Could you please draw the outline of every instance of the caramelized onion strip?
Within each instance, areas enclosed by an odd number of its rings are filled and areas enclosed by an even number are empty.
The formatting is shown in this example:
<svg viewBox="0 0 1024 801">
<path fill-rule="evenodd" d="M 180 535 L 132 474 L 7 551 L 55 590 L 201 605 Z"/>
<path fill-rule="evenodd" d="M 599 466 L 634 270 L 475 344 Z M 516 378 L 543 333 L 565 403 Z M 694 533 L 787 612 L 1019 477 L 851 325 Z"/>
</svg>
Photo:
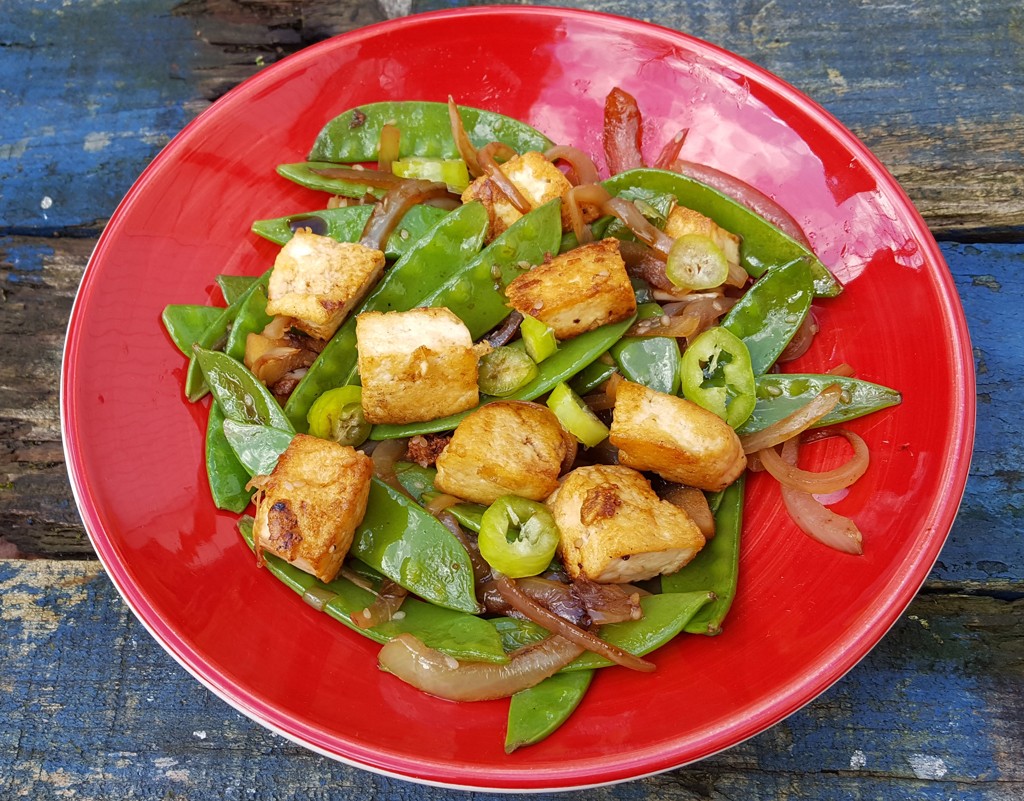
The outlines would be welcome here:
<svg viewBox="0 0 1024 801">
<path fill-rule="evenodd" d="M 479 162 L 477 151 L 469 139 L 459 112 L 453 99 L 449 94 L 448 103 L 449 117 L 453 138 L 462 160 L 466 163 L 469 174 L 474 178 L 482 175 L 483 171 Z"/>
<path fill-rule="evenodd" d="M 372 451 L 371 458 L 374 475 L 380 480 L 406 497 L 416 501 L 397 478 L 395 467 L 396 463 L 405 456 L 408 441 L 404 439 L 382 440 Z"/>
<path fill-rule="evenodd" d="M 350 615 L 350 621 L 356 627 L 362 629 L 368 629 L 392 620 L 401 607 L 408 594 L 408 590 L 389 579 L 384 579 L 374 601 L 367 607 Z"/>
<path fill-rule="evenodd" d="M 375 206 L 362 232 L 360 243 L 371 249 L 383 250 L 388 238 L 411 207 L 419 203 L 438 198 L 445 198 L 449 196 L 448 188 L 445 183 L 402 179 L 402 184 L 388 192 L 380 203 Z"/>
<path fill-rule="evenodd" d="M 791 489 L 812 494 L 828 494 L 850 486 L 866 472 L 870 462 L 869 452 L 866 444 L 860 436 L 844 429 L 835 429 L 832 433 L 845 437 L 853 448 L 853 455 L 841 466 L 831 470 L 818 472 L 803 470 L 792 464 L 787 463 L 772 447 L 758 452 L 763 467 L 784 486 Z"/>
<path fill-rule="evenodd" d="M 520 191 L 507 175 L 501 170 L 496 160 L 499 156 L 506 160 L 517 155 L 516 151 L 506 144 L 499 142 L 492 142 L 478 151 L 478 157 L 481 167 L 491 181 L 506 197 L 516 210 L 524 215 L 533 209 L 529 200 L 524 197 Z"/>
<path fill-rule="evenodd" d="M 574 146 L 559 145 L 548 149 L 543 155 L 548 160 L 554 162 L 560 160 L 565 161 L 570 167 L 572 172 L 571 179 L 575 185 L 596 183 L 600 180 L 597 168 L 590 156 Z"/>
<path fill-rule="evenodd" d="M 773 447 L 801 433 L 812 426 L 830 412 L 840 401 L 843 392 L 839 385 L 834 384 L 827 387 L 807 404 L 793 413 L 760 431 L 739 438 L 746 454 Z"/>
</svg>

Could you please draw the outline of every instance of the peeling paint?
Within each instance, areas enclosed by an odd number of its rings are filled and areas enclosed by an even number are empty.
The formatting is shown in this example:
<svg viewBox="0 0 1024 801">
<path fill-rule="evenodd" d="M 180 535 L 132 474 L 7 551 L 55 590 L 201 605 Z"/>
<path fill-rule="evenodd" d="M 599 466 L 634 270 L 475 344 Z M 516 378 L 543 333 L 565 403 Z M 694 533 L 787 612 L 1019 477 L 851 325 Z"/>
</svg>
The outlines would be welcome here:
<svg viewBox="0 0 1024 801">
<path fill-rule="evenodd" d="M 946 764 L 942 758 L 930 755 L 915 753 L 908 756 L 908 761 L 915 775 L 919 779 L 926 779 L 935 780 L 940 779 L 946 775 L 948 771 Z"/>
<path fill-rule="evenodd" d="M 97 152 L 106 148 L 110 145 L 112 140 L 110 134 L 105 132 L 90 132 L 85 137 L 82 149 L 86 152 Z"/>
</svg>

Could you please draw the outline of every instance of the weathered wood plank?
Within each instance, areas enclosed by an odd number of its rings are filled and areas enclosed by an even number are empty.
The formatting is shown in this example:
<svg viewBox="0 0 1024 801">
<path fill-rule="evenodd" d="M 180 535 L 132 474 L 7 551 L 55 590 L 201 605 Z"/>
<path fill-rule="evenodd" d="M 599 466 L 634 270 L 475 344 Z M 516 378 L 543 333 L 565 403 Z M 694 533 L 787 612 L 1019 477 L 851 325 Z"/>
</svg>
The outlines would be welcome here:
<svg viewBox="0 0 1024 801">
<path fill-rule="evenodd" d="M 457 0 L 263 0 L 257 3 L 238 0 L 126 0 L 118 3 L 9 0 L 0 19 L 0 119 L 0 230 L 11 232 L 71 228 L 97 229 L 155 153 L 211 100 L 267 64 L 314 41 L 383 18 L 382 6 L 393 14 L 477 4 Z M 643 18 L 694 34 L 741 54 L 786 79 L 821 103 L 863 139 L 901 181 L 938 237 L 981 239 L 1019 237 L 1024 229 L 1024 169 L 1018 136 L 1024 122 L 1024 62 L 1019 58 L 1022 8 L 1015 0 L 885 3 L 839 2 L 824 5 L 803 0 L 765 2 L 591 0 L 587 3 L 562 3 Z"/>
<path fill-rule="evenodd" d="M 0 636 L 8 647 L 0 652 L 0 781 L 7 798 L 195 798 L 305 799 L 356 798 L 444 800 L 465 797 L 461 794 L 388 780 L 323 759 L 269 733 L 239 715 L 202 688 L 166 655 L 129 613 L 96 563 L 0 561 Z M 1018 690 L 1024 681 L 1024 602 L 925 594 L 867 658 L 824 696 L 770 731 L 702 763 L 657 777 L 617 787 L 557 796 L 572 801 L 603 799 L 676 801 L 797 798 L 978 799 L 1009 801 L 1024 795 L 1024 699 Z M 503 797 L 477 793 L 475 799 Z"/>
</svg>

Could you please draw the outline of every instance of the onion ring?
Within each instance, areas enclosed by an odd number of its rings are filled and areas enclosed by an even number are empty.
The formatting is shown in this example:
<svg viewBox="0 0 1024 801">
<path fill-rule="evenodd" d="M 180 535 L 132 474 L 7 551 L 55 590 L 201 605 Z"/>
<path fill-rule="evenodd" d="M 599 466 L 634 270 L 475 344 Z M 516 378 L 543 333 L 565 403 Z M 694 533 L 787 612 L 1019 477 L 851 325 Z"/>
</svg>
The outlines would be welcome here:
<svg viewBox="0 0 1024 801">
<path fill-rule="evenodd" d="M 841 401 L 842 389 L 838 384 L 831 384 L 807 404 L 791 414 L 760 431 L 740 437 L 744 453 L 748 454 L 778 445 L 809 428 L 830 412 Z"/>
<path fill-rule="evenodd" d="M 839 467 L 826 471 L 818 472 L 803 470 L 787 462 L 771 447 L 758 452 L 763 467 L 785 487 L 806 493 L 825 495 L 850 486 L 866 472 L 870 462 L 870 458 L 867 446 L 863 439 L 854 433 L 843 429 L 834 429 L 832 433 L 845 437 L 853 448 L 853 456 Z"/>
</svg>

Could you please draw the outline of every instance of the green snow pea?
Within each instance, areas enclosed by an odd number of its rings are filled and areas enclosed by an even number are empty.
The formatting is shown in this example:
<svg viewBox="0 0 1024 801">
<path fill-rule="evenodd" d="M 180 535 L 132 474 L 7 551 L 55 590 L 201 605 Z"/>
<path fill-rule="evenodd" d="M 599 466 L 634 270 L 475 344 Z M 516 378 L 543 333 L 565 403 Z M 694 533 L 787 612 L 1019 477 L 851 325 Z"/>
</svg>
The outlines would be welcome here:
<svg viewBox="0 0 1024 801">
<path fill-rule="evenodd" d="M 308 425 L 306 417 L 311 405 L 326 390 L 355 382 L 357 358 L 355 328 L 355 319 L 358 313 L 369 311 L 409 310 L 432 292 L 439 282 L 443 282 L 459 271 L 479 250 L 488 224 L 487 212 L 480 203 L 470 203 L 450 212 L 423 236 L 384 276 L 373 291 L 337 331 L 290 396 L 284 410 L 297 431 L 305 432 Z"/>
<path fill-rule="evenodd" d="M 556 730 L 568 719 L 578 706 L 590 685 L 594 670 L 583 670 L 569 673 L 557 673 L 532 687 L 514 694 L 510 700 L 504 749 L 508 754 L 520 747 L 534 744 L 544 739 Z"/>
<path fill-rule="evenodd" d="M 436 470 L 422 467 L 417 464 L 408 462 L 397 462 L 395 469 L 397 478 L 404 488 L 419 502 L 423 504 L 440 494 L 435 488 L 434 481 Z M 487 507 L 475 503 L 463 502 L 447 507 L 446 511 L 450 512 L 460 524 L 475 532 L 479 533 L 482 523 L 482 516 Z"/>
<path fill-rule="evenodd" d="M 715 597 L 713 592 L 706 590 L 669 592 L 642 597 L 640 602 L 644 615 L 641 619 L 602 626 L 598 632 L 600 638 L 638 656 L 642 656 L 662 646 L 688 627 L 690 623 Z M 550 633 L 536 623 L 514 618 L 496 618 L 491 621 L 501 635 L 505 650 L 509 652 L 544 639 Z M 561 672 L 572 672 L 609 666 L 614 663 L 588 650 L 564 668 Z"/>
<path fill-rule="evenodd" d="M 901 403 L 901 393 L 887 387 L 858 379 L 821 374 L 766 374 L 756 378 L 756 402 L 753 412 L 744 424 L 737 429 L 738 434 L 750 434 L 761 430 L 803 407 L 830 385 L 839 385 L 842 391 L 839 403 L 823 418 L 816 423 L 814 427 L 828 426 L 847 421 Z"/>
<path fill-rule="evenodd" d="M 231 327 L 248 297 L 258 288 L 266 289 L 271 271 L 267 271 L 250 285 L 234 302 L 220 312 L 218 316 L 206 329 L 194 345 L 201 349 L 214 350 L 223 347 Z M 209 390 L 194 354 L 190 361 L 186 376 L 185 393 L 189 401 L 194 402 L 202 398 Z"/>
<path fill-rule="evenodd" d="M 602 360 L 598 359 L 579 372 L 569 383 L 571 389 L 582 397 L 594 391 L 617 372 L 617 366 L 614 362 L 609 364 Z"/>
<path fill-rule="evenodd" d="M 196 358 L 204 377 L 226 418 L 237 422 L 269 426 L 294 434 L 294 430 L 270 391 L 243 365 L 222 352 L 196 349 Z"/>
<path fill-rule="evenodd" d="M 285 163 L 280 164 L 275 168 L 278 175 L 306 188 L 350 198 L 362 198 L 368 195 L 380 199 L 388 192 L 386 187 L 374 186 L 355 180 L 324 175 L 320 171 L 337 169 L 340 165 L 322 161 L 309 161 L 307 162 Z"/>
<path fill-rule="evenodd" d="M 690 563 L 674 574 L 662 577 L 661 581 L 663 592 L 688 592 L 700 589 L 710 590 L 715 597 L 712 603 L 701 610 L 687 623 L 685 630 L 690 633 L 714 635 L 720 633 L 721 625 L 733 602 L 736 592 L 742 523 L 745 476 L 741 477 L 725 490 L 715 514 L 715 535 Z"/>
<path fill-rule="evenodd" d="M 809 312 L 814 291 L 810 269 L 804 259 L 798 259 L 787 264 L 772 268 L 754 283 L 722 320 L 720 324 L 741 339 L 747 346 L 755 376 L 765 373 L 769 370 L 797 331 Z"/>
<path fill-rule="evenodd" d="M 468 553 L 456 537 L 435 518 L 410 499 L 377 479 L 372 479 L 366 514 L 355 534 L 350 553 L 419 597 L 443 607 L 476 614 L 480 609 L 475 597 L 473 572 Z"/>
<path fill-rule="evenodd" d="M 388 101 L 367 104 L 345 111 L 327 123 L 318 134 L 309 157 L 310 161 L 341 162 L 368 162 L 377 160 L 381 129 L 387 122 L 400 130 L 399 157 L 404 158 L 410 156 L 445 159 L 461 158 L 452 136 L 447 103 L 411 101 Z M 459 113 L 470 141 L 479 148 L 493 141 L 503 142 L 519 152 L 546 150 L 553 145 L 544 135 L 521 121 L 492 112 L 459 105 Z"/>
<path fill-rule="evenodd" d="M 681 355 L 677 339 L 673 337 L 625 337 L 608 350 L 623 376 L 630 381 L 664 393 L 674 395 L 678 393 L 680 385 L 680 369 Z M 653 303 L 641 305 L 638 310 L 638 319 L 645 319 L 662 315 L 661 305 Z"/>
<path fill-rule="evenodd" d="M 203 305 L 182 305 L 172 304 L 166 306 L 162 314 L 162 320 L 166 330 L 174 343 L 185 356 L 192 356 L 192 345 L 198 340 L 209 326 L 214 323 L 224 310 L 223 308 Z"/>
<path fill-rule="evenodd" d="M 560 200 L 556 199 L 525 214 L 486 247 L 472 262 L 440 284 L 416 305 L 423 306 L 445 306 L 464 321 L 474 341 L 503 321 L 511 312 L 504 290 L 509 283 L 534 265 L 542 263 L 547 255 L 556 251 L 561 231 Z"/>
<path fill-rule="evenodd" d="M 460 660 L 499 663 L 509 660 L 494 629 L 484 620 L 476 616 L 443 608 L 409 597 L 401 605 L 402 616 L 369 629 L 359 628 L 352 623 L 352 615 L 359 613 L 373 602 L 374 594 L 342 577 L 326 584 L 272 554 L 267 553 L 263 555 L 268 570 L 291 590 L 304 598 L 316 602 L 316 607 L 363 636 L 382 644 L 403 633 L 413 634 L 428 646 Z M 237 525 L 249 548 L 253 549 L 252 518 L 242 518 Z M 358 572 L 379 578 L 379 574 L 364 566 Z"/>
<path fill-rule="evenodd" d="M 205 457 L 208 481 L 213 501 L 217 508 L 239 513 L 245 510 L 249 504 L 252 493 L 246 486 L 251 476 L 247 469 L 238 461 L 226 439 L 223 428 L 225 417 L 218 404 L 214 401 L 210 406 L 205 445 Z"/>
<path fill-rule="evenodd" d="M 259 279 L 255 276 L 240 276 L 220 274 L 215 279 L 222 293 L 226 304 L 230 305 L 241 298 L 253 283 Z"/>
<path fill-rule="evenodd" d="M 835 296 L 841 292 L 841 286 L 821 261 L 807 248 L 743 205 L 703 183 L 679 174 L 655 169 L 637 169 L 621 173 L 605 181 L 603 185 L 614 196 L 627 189 L 640 188 L 673 195 L 682 206 L 693 209 L 709 217 L 722 227 L 741 238 L 740 256 L 742 265 L 751 276 L 758 278 L 770 268 L 802 258 L 807 260 L 814 280 L 815 293 L 820 296 Z"/>
<path fill-rule="evenodd" d="M 280 456 L 287 448 L 294 437 L 294 433 L 259 424 L 240 423 L 233 420 L 223 420 L 223 433 L 238 462 L 245 468 L 249 475 L 268 475 L 274 470 Z"/>
<path fill-rule="evenodd" d="M 623 336 L 635 319 L 635 315 L 623 321 L 600 327 L 562 343 L 556 353 L 539 365 L 538 377 L 502 400 L 533 400 L 550 391 L 560 382 L 567 381 L 596 359 Z M 417 423 L 374 426 L 370 436 L 372 440 L 392 439 L 442 431 L 453 430 L 473 409 L 435 420 Z M 478 407 L 498 399 L 482 395 Z"/>
<path fill-rule="evenodd" d="M 650 190 L 640 186 L 634 186 L 622 190 L 616 195 L 634 203 L 645 218 L 659 229 L 664 229 L 667 218 L 676 202 L 672 194 Z M 628 241 L 636 241 L 636 236 L 628 226 L 616 217 L 611 217 L 602 235 Z"/>
<path fill-rule="evenodd" d="M 266 310 L 268 300 L 266 287 L 256 286 L 241 303 L 240 309 L 235 321 L 230 330 L 224 351 L 230 357 L 241 362 L 245 354 L 247 338 L 249 333 L 261 333 L 266 326 L 273 320 L 273 316 L 268 314 Z"/>
<path fill-rule="evenodd" d="M 281 245 L 287 244 L 299 227 L 309 227 L 313 233 L 326 236 L 340 242 L 358 242 L 373 208 L 370 204 L 313 211 L 275 218 L 255 221 L 252 225 L 252 231 L 262 237 Z M 446 210 L 423 204 L 419 204 L 412 207 L 405 215 L 386 243 L 384 253 L 389 260 L 398 259 L 433 226 L 448 213 Z"/>
</svg>

